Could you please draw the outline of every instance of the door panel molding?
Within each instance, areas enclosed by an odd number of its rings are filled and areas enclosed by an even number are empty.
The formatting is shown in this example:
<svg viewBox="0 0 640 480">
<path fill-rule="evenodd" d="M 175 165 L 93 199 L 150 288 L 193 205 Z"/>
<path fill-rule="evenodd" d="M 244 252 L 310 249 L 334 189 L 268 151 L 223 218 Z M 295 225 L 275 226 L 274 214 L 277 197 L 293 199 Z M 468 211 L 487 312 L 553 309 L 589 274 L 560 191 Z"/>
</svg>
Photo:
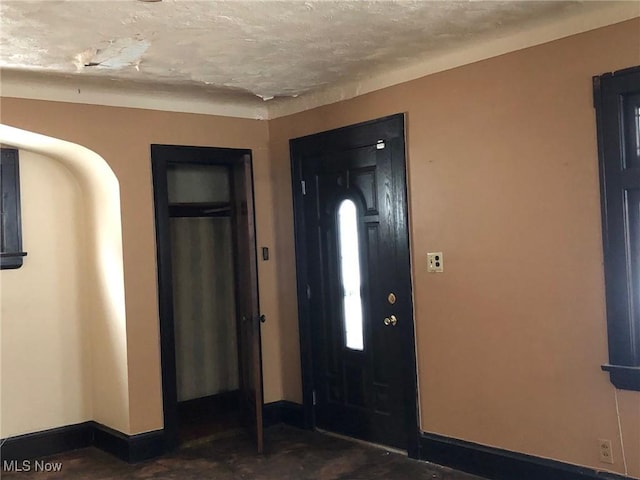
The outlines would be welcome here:
<svg viewBox="0 0 640 480">
<path fill-rule="evenodd" d="M 399 291 L 408 292 L 408 298 L 398 298 L 394 306 L 397 317 L 401 319 L 393 331 L 400 335 L 404 346 L 402 354 L 403 358 L 397 359 L 399 375 L 403 377 L 404 424 L 407 435 L 407 449 L 410 457 L 418 459 L 420 432 L 418 422 L 417 382 L 409 242 L 404 127 L 404 114 L 397 114 L 379 119 L 290 140 L 293 196 L 299 329 L 302 376 L 304 424 L 306 428 L 315 428 L 317 423 L 315 402 L 316 380 L 314 376 L 314 357 L 320 352 L 314 352 L 313 330 L 309 293 L 313 296 L 322 292 L 308 292 L 311 282 L 308 258 L 307 232 L 309 227 L 305 218 L 305 197 L 317 194 L 317 186 L 302 176 L 306 166 L 320 162 L 329 155 L 337 157 L 345 153 L 358 156 L 357 149 L 368 149 L 370 154 L 390 156 L 391 172 L 374 173 L 372 179 L 366 165 L 362 165 L 361 173 L 351 180 L 359 183 L 365 198 L 358 199 L 366 206 L 365 217 L 373 221 L 378 212 L 375 195 L 371 196 L 366 190 L 367 181 L 381 188 L 383 181 L 388 193 L 385 197 L 396 219 L 396 265 L 402 265 L 402 273 L 397 279 Z M 368 235 L 370 226 L 367 219 L 360 227 L 360 235 Z M 379 309 L 373 306 L 371 316 L 377 315 Z"/>
</svg>

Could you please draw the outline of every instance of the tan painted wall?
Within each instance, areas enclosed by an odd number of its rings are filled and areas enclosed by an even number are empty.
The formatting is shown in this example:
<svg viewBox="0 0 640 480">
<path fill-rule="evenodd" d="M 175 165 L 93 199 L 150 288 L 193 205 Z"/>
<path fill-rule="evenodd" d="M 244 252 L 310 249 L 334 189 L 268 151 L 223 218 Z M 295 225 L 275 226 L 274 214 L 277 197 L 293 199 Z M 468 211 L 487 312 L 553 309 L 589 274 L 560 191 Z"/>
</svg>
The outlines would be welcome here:
<svg viewBox="0 0 640 480">
<path fill-rule="evenodd" d="M 421 427 L 426 431 L 591 467 L 610 467 L 598 462 L 597 438 L 612 439 L 616 462 L 612 470 L 623 471 L 613 388 L 599 366 L 607 361 L 596 135 L 591 82 L 592 75 L 640 64 L 640 20 L 635 20 L 437 74 L 335 104 L 269 122 L 276 227 L 282 240 L 278 245 L 278 280 L 283 324 L 282 357 L 285 399 L 301 401 L 300 375 L 295 298 L 287 293 L 295 287 L 288 139 L 405 111 L 407 124 L 410 221 L 413 261 L 414 299 L 418 354 Z M 640 477 L 640 393 L 618 392 L 629 474 Z M 445 274 L 426 274 L 426 252 L 443 250 L 446 261 Z"/>
<path fill-rule="evenodd" d="M 272 246 L 275 240 L 271 220 L 273 208 L 267 145 L 268 124 L 261 121 L 121 108 L 3 98 L 1 104 L 2 123 L 80 144 L 100 154 L 113 169 L 120 183 L 127 327 L 128 375 L 129 401 L 129 429 L 125 433 L 136 433 L 162 428 L 161 382 L 160 378 L 155 241 L 149 145 L 155 143 L 250 148 L 253 152 L 257 216 L 257 240 L 259 245 Z M 276 294 L 275 265 L 277 259 L 274 254 L 272 261 L 259 263 L 260 298 L 262 310 L 270 320 L 263 327 L 265 402 L 282 399 L 279 346 L 279 313 Z"/>
<path fill-rule="evenodd" d="M 0 438 L 86 421 L 92 419 L 90 325 L 86 322 L 88 306 L 83 300 L 89 293 L 90 285 L 84 285 L 82 281 L 86 276 L 84 239 L 86 235 L 82 197 L 79 184 L 69 170 L 53 159 L 25 151 L 20 151 L 21 186 L 22 190 L 23 247 L 28 254 L 21 269 L 0 271 L 0 318 L 2 377 Z"/>
</svg>

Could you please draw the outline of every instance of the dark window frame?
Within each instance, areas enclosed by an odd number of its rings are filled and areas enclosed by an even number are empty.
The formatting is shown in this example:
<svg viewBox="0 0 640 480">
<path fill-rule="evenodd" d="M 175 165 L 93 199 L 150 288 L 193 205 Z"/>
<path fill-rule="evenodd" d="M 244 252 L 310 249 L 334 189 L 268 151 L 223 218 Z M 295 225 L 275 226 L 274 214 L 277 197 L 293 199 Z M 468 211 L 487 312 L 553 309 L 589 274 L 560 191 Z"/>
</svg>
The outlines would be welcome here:
<svg viewBox="0 0 640 480">
<path fill-rule="evenodd" d="M 640 66 L 593 77 L 594 97 L 597 124 L 601 194 L 603 239 L 609 356 L 609 363 L 602 366 L 603 371 L 609 372 L 611 382 L 619 389 L 640 391 L 640 157 L 638 153 L 637 137 L 631 124 L 635 121 L 634 110 L 640 107 Z"/>
<path fill-rule="evenodd" d="M 9 148 L 0 148 L 0 182 L 1 204 L 1 221 L 2 229 L 0 235 L 0 269 L 17 269 L 23 265 L 23 257 L 27 255 L 22 250 L 22 237 L 19 168 L 19 155 L 18 150 Z"/>
</svg>

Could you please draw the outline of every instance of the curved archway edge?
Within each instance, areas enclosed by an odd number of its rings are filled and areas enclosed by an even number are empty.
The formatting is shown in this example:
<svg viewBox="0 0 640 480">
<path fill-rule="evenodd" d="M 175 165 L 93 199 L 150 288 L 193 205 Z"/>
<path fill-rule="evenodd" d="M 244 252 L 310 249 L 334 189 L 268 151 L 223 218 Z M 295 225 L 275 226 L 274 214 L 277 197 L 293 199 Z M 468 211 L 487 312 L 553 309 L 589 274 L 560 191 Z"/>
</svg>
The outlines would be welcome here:
<svg viewBox="0 0 640 480">
<path fill-rule="evenodd" d="M 84 340 L 90 342 L 92 381 L 92 417 L 96 422 L 122 432 L 128 432 L 130 426 L 127 357 L 127 346 L 121 213 L 119 182 L 106 160 L 90 149 L 74 143 L 5 125 L 0 124 L 0 144 L 33 152 L 56 160 L 69 169 L 79 182 L 85 203 L 89 266 L 86 282 L 92 282 L 90 303 L 91 309 L 86 312 L 86 321 L 90 323 L 90 338 Z"/>
</svg>

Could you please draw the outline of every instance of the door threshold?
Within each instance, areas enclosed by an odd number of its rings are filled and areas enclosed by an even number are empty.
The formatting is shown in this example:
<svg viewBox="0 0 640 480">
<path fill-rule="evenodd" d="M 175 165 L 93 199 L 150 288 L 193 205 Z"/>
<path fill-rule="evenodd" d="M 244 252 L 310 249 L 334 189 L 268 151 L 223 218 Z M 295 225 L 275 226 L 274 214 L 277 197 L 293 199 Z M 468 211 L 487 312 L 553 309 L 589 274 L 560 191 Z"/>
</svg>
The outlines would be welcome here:
<svg viewBox="0 0 640 480">
<path fill-rule="evenodd" d="M 380 449 L 405 456 L 409 456 L 408 455 L 407 451 L 388 446 L 381 444 L 375 443 L 352 437 L 321 429 L 316 427 L 315 430 L 320 433 L 352 442 Z"/>
</svg>

